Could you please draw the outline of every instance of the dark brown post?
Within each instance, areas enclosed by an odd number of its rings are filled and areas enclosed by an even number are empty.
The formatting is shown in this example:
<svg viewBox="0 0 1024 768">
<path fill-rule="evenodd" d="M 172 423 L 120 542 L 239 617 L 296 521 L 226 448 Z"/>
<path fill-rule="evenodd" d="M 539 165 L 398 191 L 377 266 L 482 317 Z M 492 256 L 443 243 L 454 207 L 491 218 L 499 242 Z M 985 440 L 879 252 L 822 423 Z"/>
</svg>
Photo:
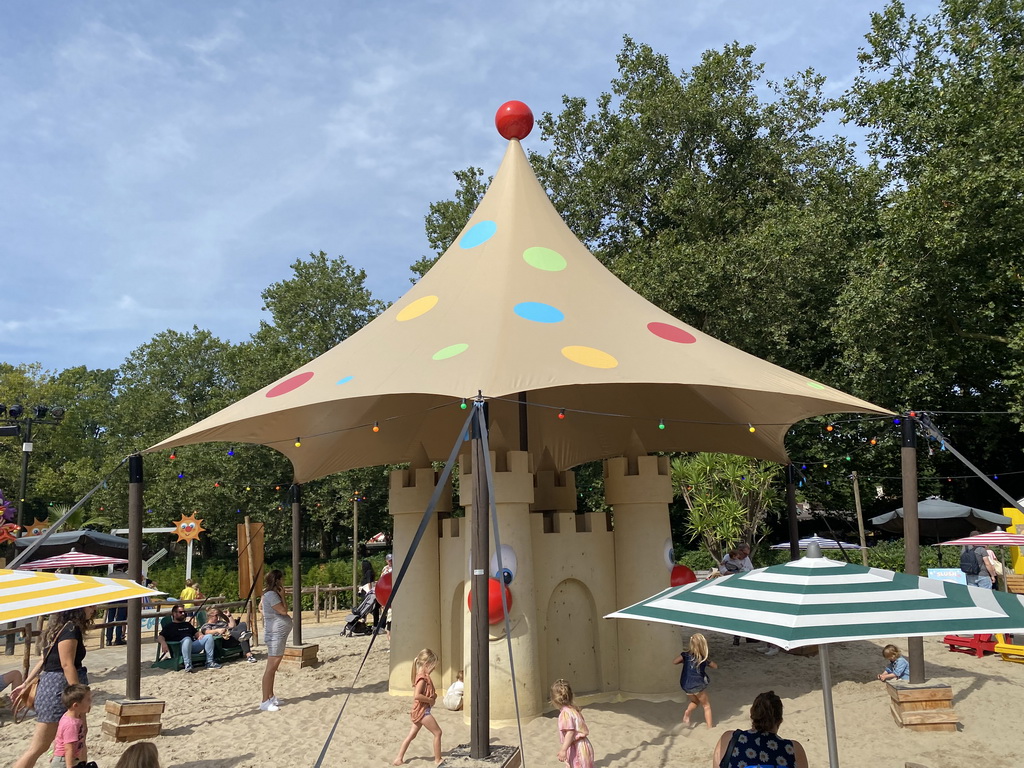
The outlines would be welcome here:
<svg viewBox="0 0 1024 768">
<path fill-rule="evenodd" d="M 905 573 L 920 576 L 920 540 L 918 510 L 918 494 L 916 442 L 916 419 L 907 414 L 901 422 L 902 446 L 901 451 L 902 469 L 903 519 L 905 550 Z M 923 683 L 925 679 L 923 638 L 919 637 L 908 638 L 908 658 L 910 666 L 910 683 Z"/>
<path fill-rule="evenodd" d="M 293 484 L 290 489 L 292 518 L 292 586 L 293 644 L 302 645 L 302 637 L 301 554 L 301 488 L 299 484 Z"/>
<path fill-rule="evenodd" d="M 788 526 L 790 541 L 790 553 L 791 561 L 799 560 L 800 556 L 799 542 L 798 515 L 796 499 L 796 470 L 791 462 L 786 467 L 786 493 Z"/>
<path fill-rule="evenodd" d="M 488 584 L 487 565 L 489 561 L 489 524 L 490 504 L 482 437 L 487 428 L 485 406 L 479 399 L 473 406 L 478 409 L 472 424 L 472 467 L 473 493 L 471 526 L 472 530 L 471 619 L 471 641 L 470 758 L 482 759 L 489 757 L 489 699 L 488 610 L 487 606 Z"/>
<path fill-rule="evenodd" d="M 128 530 L 128 577 L 141 584 L 142 573 L 143 483 L 143 462 L 141 454 L 132 454 L 129 459 Z M 142 598 L 128 600 L 126 620 L 127 660 L 126 698 L 135 700 L 141 698 L 141 626 Z"/>
</svg>

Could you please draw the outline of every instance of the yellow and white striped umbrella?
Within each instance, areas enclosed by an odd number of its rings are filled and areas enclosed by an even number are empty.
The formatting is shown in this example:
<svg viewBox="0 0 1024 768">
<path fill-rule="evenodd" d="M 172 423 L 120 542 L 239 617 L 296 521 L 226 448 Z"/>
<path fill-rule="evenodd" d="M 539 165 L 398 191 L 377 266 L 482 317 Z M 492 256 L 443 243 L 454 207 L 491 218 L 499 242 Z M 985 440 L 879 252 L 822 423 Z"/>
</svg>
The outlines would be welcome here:
<svg viewBox="0 0 1024 768">
<path fill-rule="evenodd" d="M 146 588 L 131 580 L 66 574 L 0 569 L 0 623 L 20 620 L 61 611 L 150 596 L 157 596 L 165 593 Z"/>
</svg>

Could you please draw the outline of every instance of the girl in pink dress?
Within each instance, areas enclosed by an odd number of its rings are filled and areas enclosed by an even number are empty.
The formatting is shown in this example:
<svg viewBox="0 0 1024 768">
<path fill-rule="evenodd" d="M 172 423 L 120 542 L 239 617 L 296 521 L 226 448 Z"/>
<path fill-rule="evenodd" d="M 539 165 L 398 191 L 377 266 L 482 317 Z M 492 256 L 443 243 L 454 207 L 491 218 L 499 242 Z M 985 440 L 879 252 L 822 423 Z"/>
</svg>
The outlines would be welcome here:
<svg viewBox="0 0 1024 768">
<path fill-rule="evenodd" d="M 562 678 L 551 685 L 551 703 L 560 710 L 558 722 L 560 745 L 558 760 L 567 764 L 568 768 L 594 768 L 594 752 L 589 737 L 589 730 L 580 710 L 575 706 L 571 686 Z"/>
</svg>

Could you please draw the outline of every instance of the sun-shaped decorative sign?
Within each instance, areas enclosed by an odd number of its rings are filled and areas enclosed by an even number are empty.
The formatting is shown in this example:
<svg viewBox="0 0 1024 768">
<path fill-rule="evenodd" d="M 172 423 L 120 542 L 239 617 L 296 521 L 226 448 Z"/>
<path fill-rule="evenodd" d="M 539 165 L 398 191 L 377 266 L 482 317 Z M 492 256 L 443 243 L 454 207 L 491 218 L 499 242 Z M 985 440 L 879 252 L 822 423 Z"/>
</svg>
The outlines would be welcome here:
<svg viewBox="0 0 1024 768">
<path fill-rule="evenodd" d="M 192 541 L 198 539 L 199 534 L 207 529 L 202 528 L 203 519 L 198 519 L 194 515 L 183 515 L 181 519 L 175 523 L 176 532 L 178 536 L 178 541 Z"/>
<path fill-rule="evenodd" d="M 30 526 L 25 526 L 25 537 L 39 536 L 46 532 L 50 528 L 50 524 L 48 520 L 35 520 L 35 518 Z"/>
<path fill-rule="evenodd" d="M 16 534 L 19 529 L 18 525 L 14 523 L 7 523 L 0 525 L 0 544 L 16 540 Z"/>
</svg>

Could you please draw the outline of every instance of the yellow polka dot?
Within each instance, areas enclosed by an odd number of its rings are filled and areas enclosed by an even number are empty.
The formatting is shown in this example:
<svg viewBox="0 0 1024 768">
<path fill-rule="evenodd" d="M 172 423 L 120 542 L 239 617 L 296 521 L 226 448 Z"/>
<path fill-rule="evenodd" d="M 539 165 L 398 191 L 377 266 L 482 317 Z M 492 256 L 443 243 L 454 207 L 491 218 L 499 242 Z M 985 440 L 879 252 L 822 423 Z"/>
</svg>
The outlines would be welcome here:
<svg viewBox="0 0 1024 768">
<path fill-rule="evenodd" d="M 562 354 L 568 359 L 573 362 L 590 367 L 596 368 L 607 369 L 617 367 L 618 363 L 617 359 L 607 353 L 597 349 L 585 346 L 568 346 L 561 349 Z"/>
<path fill-rule="evenodd" d="M 434 295 L 428 295 L 420 298 L 412 302 L 402 309 L 396 317 L 397 321 L 402 322 L 416 318 L 428 312 L 434 308 L 438 302 L 438 296 Z"/>
</svg>

